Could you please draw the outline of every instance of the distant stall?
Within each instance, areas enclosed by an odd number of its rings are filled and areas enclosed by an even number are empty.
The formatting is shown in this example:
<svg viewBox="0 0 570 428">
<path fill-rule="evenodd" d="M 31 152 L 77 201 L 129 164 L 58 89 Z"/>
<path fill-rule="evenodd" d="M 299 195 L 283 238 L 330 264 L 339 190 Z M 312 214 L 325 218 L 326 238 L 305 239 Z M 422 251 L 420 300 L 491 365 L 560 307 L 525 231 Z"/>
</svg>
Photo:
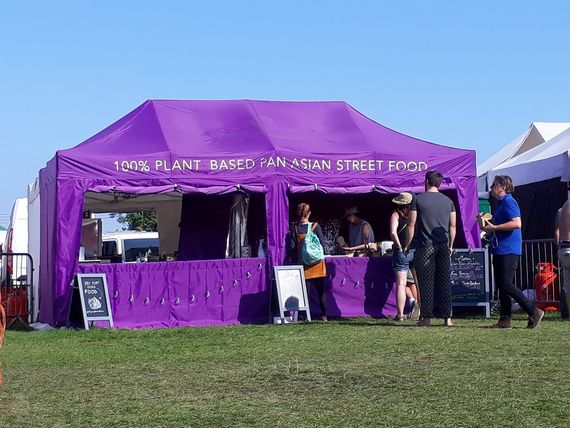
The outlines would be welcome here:
<svg viewBox="0 0 570 428">
<path fill-rule="evenodd" d="M 523 227 L 522 231 L 524 240 L 541 239 L 552 239 L 554 231 L 554 224 L 557 211 L 568 198 L 568 192 L 570 180 L 570 134 L 569 123 L 564 123 L 564 130 L 542 144 L 529 150 L 498 165 L 488 171 L 485 177 L 488 186 L 493 182 L 493 178 L 497 175 L 508 175 L 512 177 L 515 188 L 513 195 L 517 200 L 521 209 Z"/>
<path fill-rule="evenodd" d="M 436 145 L 395 132 L 367 118 L 344 102 L 273 102 L 240 100 L 232 101 L 148 101 L 107 128 L 74 148 L 59 151 L 40 173 L 41 218 L 40 295 L 40 320 L 57 326 L 67 322 L 73 276 L 78 273 L 106 272 L 116 327 L 159 327 L 264 322 L 268 319 L 272 266 L 284 263 L 285 237 L 290 227 L 292 210 L 299 201 L 309 201 L 319 222 L 342 216 L 342 209 L 357 204 L 380 238 L 387 235 L 391 196 L 403 190 L 423 191 L 424 174 L 429 168 L 441 171 L 446 179 L 441 189 L 455 201 L 459 214 L 458 245 L 471 248 L 479 246 L 475 152 Z M 126 212 L 150 208 L 157 214 L 160 243 L 158 253 L 140 263 L 105 263 L 105 259 L 79 264 L 83 218 L 99 212 Z M 328 257 L 328 284 L 330 316 L 388 315 L 394 312 L 393 275 L 388 258 Z"/>
</svg>

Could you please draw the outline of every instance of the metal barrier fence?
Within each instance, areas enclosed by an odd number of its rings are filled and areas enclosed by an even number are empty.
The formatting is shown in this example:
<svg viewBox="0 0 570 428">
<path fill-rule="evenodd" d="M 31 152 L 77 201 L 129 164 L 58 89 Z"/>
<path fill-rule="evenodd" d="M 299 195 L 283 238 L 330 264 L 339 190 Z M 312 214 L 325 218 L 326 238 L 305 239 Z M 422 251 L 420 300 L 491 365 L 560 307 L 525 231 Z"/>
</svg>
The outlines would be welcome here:
<svg viewBox="0 0 570 428">
<path fill-rule="evenodd" d="M 34 269 L 33 260 L 30 254 L 26 253 L 0 253 L 0 286 L 1 302 L 6 311 L 7 321 L 9 326 L 18 321 L 22 322 L 26 324 L 29 322 L 34 300 L 33 291 L 33 273 Z"/>
<path fill-rule="evenodd" d="M 556 250 L 554 244 L 554 240 L 523 240 L 523 250 L 520 263 L 515 278 L 515 285 L 519 288 L 523 290 L 527 289 L 534 290 L 536 302 L 540 304 L 559 304 L 560 300 L 562 270 L 560 268 Z"/>
</svg>

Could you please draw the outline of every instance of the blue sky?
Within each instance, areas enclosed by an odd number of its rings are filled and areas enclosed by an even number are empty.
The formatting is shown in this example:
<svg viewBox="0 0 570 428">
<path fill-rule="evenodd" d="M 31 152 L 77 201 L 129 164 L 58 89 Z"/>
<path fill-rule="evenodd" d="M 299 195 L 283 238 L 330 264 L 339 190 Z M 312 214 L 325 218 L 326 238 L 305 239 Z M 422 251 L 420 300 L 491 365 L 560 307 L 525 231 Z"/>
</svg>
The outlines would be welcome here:
<svg viewBox="0 0 570 428">
<path fill-rule="evenodd" d="M 0 214 L 9 214 L 14 198 L 25 195 L 27 185 L 58 149 L 73 147 L 150 98 L 193 99 L 344 100 L 373 119 L 406 134 L 450 146 L 476 149 L 480 163 L 524 131 L 532 121 L 570 121 L 570 1 L 404 1 L 398 2 L 376 1 L 63 1 L 36 1 L 4 2 L 0 8 Z"/>
</svg>

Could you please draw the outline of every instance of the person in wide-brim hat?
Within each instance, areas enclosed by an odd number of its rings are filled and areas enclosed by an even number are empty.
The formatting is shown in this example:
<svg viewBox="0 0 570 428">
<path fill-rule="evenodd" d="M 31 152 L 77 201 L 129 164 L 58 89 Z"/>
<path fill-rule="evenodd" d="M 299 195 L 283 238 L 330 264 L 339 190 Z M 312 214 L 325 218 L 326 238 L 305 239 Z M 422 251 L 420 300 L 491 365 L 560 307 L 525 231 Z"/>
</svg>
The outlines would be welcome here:
<svg viewBox="0 0 570 428">
<path fill-rule="evenodd" d="M 405 318 L 404 312 L 408 291 L 411 291 L 410 305 L 415 308 L 414 316 L 418 316 L 417 311 L 418 311 L 417 300 L 418 296 L 416 287 L 412 290 L 407 290 L 407 277 L 413 267 L 414 249 L 404 253 L 402 249 L 406 241 L 407 237 L 408 217 L 411 205 L 413 201 L 413 194 L 409 192 L 400 192 L 392 201 L 396 206 L 390 218 L 390 234 L 391 238 L 394 243 L 392 255 L 392 265 L 396 280 L 396 298 L 397 314 L 395 319 L 402 322 Z"/>
<path fill-rule="evenodd" d="M 413 199 L 413 195 L 409 192 L 401 192 L 399 195 L 392 199 L 392 202 L 396 204 L 397 205 L 408 205 L 412 203 Z"/>
</svg>

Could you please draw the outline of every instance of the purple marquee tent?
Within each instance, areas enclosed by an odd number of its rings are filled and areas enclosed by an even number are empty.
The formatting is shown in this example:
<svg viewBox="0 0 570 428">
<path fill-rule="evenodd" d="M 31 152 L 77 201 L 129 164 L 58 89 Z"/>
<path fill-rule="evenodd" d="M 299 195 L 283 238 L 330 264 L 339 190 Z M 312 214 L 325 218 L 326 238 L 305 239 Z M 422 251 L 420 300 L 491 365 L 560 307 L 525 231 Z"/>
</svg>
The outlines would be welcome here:
<svg viewBox="0 0 570 428">
<path fill-rule="evenodd" d="M 105 272 L 108 279 L 115 322 L 120 327 L 149 327 L 216 324 L 238 322 L 264 322 L 267 318 L 269 280 L 268 267 L 282 263 L 285 254 L 284 243 L 289 227 L 290 197 L 302 193 L 322 196 L 375 194 L 387 196 L 405 190 L 421 191 L 426 169 L 438 169 L 446 178 L 442 188 L 454 195 L 460 218 L 458 237 L 469 248 L 480 246 L 475 218 L 477 207 L 475 151 L 445 147 L 400 134 L 369 119 L 344 102 L 276 102 L 236 100 L 232 101 L 147 101 L 124 117 L 74 148 L 59 151 L 40 173 L 42 226 L 42 240 L 40 268 L 40 321 L 60 325 L 66 323 L 71 293 L 70 283 L 78 272 Z M 84 198 L 86 193 L 142 195 L 173 193 L 208 196 L 230 194 L 238 189 L 264 195 L 268 263 L 260 258 L 121 264 L 86 265 L 78 263 Z M 393 309 L 391 268 L 386 259 L 332 258 L 328 259 L 331 315 L 382 315 Z M 180 235 L 180 246 L 188 245 L 192 237 Z"/>
</svg>

